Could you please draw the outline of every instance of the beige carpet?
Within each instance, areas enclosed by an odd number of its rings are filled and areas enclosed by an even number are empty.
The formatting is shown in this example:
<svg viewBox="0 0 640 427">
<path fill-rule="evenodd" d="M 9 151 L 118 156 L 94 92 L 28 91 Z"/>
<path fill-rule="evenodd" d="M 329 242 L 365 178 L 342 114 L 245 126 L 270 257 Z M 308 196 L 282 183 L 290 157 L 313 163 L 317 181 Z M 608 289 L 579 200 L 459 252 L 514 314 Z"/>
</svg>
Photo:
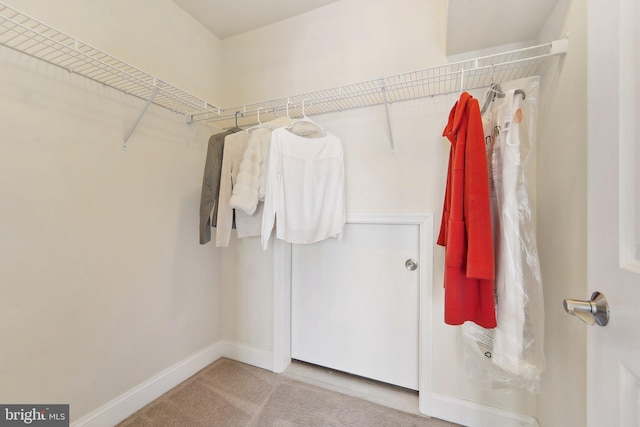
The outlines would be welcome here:
<svg viewBox="0 0 640 427">
<path fill-rule="evenodd" d="M 160 427 L 165 426 L 188 427 L 236 426 L 267 427 L 311 427 L 315 426 L 392 427 L 417 426 L 432 427 L 450 427 L 456 424 L 407 413 L 304 383 L 261 369 L 226 359 L 220 359 L 120 423 L 119 427 Z"/>
</svg>

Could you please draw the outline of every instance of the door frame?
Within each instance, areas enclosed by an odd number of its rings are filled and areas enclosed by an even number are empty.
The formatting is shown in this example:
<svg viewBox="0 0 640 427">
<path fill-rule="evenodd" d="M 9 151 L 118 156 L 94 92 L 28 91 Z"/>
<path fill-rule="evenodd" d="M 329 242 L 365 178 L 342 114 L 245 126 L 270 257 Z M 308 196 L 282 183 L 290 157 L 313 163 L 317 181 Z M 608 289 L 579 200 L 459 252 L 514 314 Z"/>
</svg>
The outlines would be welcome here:
<svg viewBox="0 0 640 427">
<path fill-rule="evenodd" d="M 433 254 L 434 250 L 433 229 L 433 213 L 407 214 L 378 214 L 346 213 L 346 223 L 351 224 L 419 225 L 419 231 L 419 323 L 418 327 L 419 339 L 418 372 L 419 412 L 425 415 L 431 415 L 432 411 L 432 330 L 433 280 Z M 291 362 L 291 287 L 292 245 L 282 240 L 274 240 L 273 302 L 273 371 L 281 374 Z"/>
</svg>

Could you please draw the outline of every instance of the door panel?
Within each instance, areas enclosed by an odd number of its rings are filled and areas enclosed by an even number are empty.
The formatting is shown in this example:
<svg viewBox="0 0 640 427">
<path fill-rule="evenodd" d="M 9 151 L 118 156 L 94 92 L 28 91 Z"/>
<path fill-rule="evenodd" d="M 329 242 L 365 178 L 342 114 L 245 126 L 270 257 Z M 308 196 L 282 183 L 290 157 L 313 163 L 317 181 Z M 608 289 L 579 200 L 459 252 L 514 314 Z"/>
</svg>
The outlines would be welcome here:
<svg viewBox="0 0 640 427">
<path fill-rule="evenodd" d="M 640 426 L 639 394 L 640 358 L 640 312 L 637 307 L 640 296 L 640 271 L 636 246 L 639 234 L 637 193 L 638 113 L 637 93 L 640 51 L 637 24 L 640 15 L 636 0 L 615 0 L 605 3 L 593 0 L 588 3 L 588 164 L 588 294 L 599 290 L 609 299 L 610 321 L 605 327 L 587 326 L 587 418 L 589 426 Z"/>
<path fill-rule="evenodd" d="M 292 358 L 320 365 L 416 390 L 418 390 L 419 270 L 410 271 L 405 265 L 407 259 L 420 260 L 420 226 L 413 224 L 346 224 L 342 241 L 331 239 L 312 245 L 292 245 Z"/>
</svg>

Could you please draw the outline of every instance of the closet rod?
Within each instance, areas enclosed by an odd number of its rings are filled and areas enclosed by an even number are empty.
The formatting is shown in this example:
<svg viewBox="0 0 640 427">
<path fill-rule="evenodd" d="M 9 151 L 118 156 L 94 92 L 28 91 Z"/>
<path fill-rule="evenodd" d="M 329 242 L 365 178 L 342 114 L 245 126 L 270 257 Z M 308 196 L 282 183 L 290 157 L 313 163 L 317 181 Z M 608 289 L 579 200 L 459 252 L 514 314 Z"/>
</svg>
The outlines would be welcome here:
<svg viewBox="0 0 640 427">
<path fill-rule="evenodd" d="M 285 111 L 288 102 L 290 110 L 301 107 L 303 101 L 307 102 L 307 115 L 314 115 L 382 104 L 394 102 L 457 93 L 461 91 L 488 87 L 492 79 L 499 81 L 507 81 L 539 74 L 543 67 L 550 59 L 565 54 L 568 50 L 568 39 L 561 39 L 552 42 L 520 49 L 470 59 L 410 72 L 312 92 L 235 106 L 223 109 L 214 115 L 207 113 L 193 116 L 194 121 L 206 121 L 211 122 L 222 128 L 233 127 L 233 112 L 240 110 L 245 112 L 245 118 L 239 125 L 246 126 L 256 124 L 256 111 L 262 107 L 261 121 L 268 121 L 278 117 L 280 113 Z"/>
</svg>

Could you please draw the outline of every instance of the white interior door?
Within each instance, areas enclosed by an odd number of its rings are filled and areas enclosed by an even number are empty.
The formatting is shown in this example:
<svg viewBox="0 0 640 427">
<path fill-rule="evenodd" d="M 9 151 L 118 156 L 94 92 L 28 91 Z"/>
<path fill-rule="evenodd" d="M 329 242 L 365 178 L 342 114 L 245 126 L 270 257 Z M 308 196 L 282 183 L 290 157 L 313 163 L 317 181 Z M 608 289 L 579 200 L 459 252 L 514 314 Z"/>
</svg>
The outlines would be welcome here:
<svg viewBox="0 0 640 427">
<path fill-rule="evenodd" d="M 588 223 L 589 296 L 594 291 L 601 291 L 609 301 L 610 321 L 605 327 L 589 326 L 587 334 L 587 418 L 589 426 L 640 426 L 640 250 L 640 217 L 639 202 L 640 181 L 637 172 L 638 154 L 640 85 L 637 78 L 640 68 L 640 40 L 636 29 L 640 16 L 636 0 L 616 0 L 605 2 L 591 0 L 588 4 Z"/>
<path fill-rule="evenodd" d="M 314 245 L 292 245 L 292 358 L 413 389 L 418 391 L 419 339 L 419 268 L 412 271 L 405 266 L 407 259 L 420 260 L 420 226 L 415 224 L 374 224 L 350 223 L 345 226 L 343 240 L 329 239 Z"/>
</svg>

